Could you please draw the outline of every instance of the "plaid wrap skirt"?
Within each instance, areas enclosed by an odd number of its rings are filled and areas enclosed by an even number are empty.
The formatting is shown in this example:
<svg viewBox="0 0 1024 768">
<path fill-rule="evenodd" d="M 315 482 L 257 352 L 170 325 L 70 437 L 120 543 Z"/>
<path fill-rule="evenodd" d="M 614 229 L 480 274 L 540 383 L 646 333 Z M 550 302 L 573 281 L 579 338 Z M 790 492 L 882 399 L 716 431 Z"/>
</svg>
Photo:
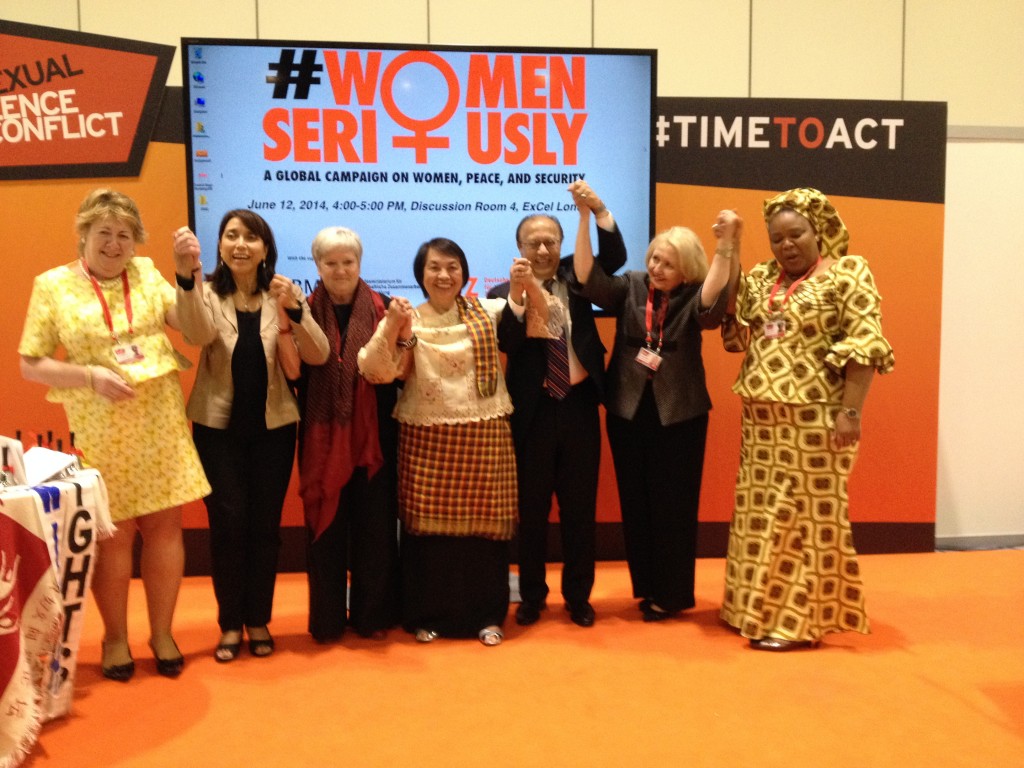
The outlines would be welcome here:
<svg viewBox="0 0 1024 768">
<path fill-rule="evenodd" d="M 457 424 L 421 425 L 401 424 L 399 432 L 399 501 L 401 518 L 406 531 L 414 535 L 472 536 L 495 540 L 510 540 L 514 534 L 517 520 L 517 480 L 514 450 L 508 416 L 492 419 Z"/>
</svg>

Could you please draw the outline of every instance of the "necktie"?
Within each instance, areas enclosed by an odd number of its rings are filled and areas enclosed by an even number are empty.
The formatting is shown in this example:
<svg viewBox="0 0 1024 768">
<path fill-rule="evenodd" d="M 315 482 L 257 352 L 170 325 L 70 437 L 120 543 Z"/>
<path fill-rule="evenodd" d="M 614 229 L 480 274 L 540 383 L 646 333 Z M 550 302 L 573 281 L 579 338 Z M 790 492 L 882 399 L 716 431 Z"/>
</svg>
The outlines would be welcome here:
<svg viewBox="0 0 1024 768">
<path fill-rule="evenodd" d="M 567 341 L 564 329 L 559 337 L 547 340 L 546 352 L 547 360 L 547 371 L 545 379 L 545 385 L 550 395 L 557 400 L 561 400 L 565 398 L 571 389 L 568 359 Z M 543 282 L 545 289 L 552 293 L 554 281 L 550 279 Z"/>
</svg>

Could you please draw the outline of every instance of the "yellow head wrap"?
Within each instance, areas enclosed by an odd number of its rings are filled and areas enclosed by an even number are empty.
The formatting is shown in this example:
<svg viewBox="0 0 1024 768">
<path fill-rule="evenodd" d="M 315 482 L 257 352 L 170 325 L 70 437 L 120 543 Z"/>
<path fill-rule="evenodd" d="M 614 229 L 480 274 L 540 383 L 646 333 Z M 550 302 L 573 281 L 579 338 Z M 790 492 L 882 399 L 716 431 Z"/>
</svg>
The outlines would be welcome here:
<svg viewBox="0 0 1024 768">
<path fill-rule="evenodd" d="M 815 231 L 820 242 L 820 253 L 823 258 L 832 257 L 837 259 L 847 254 L 849 239 L 849 233 L 836 210 L 822 192 L 812 188 L 796 188 L 767 199 L 764 203 L 763 210 L 766 223 L 770 222 L 771 218 L 782 209 L 792 209 L 810 222 Z"/>
</svg>

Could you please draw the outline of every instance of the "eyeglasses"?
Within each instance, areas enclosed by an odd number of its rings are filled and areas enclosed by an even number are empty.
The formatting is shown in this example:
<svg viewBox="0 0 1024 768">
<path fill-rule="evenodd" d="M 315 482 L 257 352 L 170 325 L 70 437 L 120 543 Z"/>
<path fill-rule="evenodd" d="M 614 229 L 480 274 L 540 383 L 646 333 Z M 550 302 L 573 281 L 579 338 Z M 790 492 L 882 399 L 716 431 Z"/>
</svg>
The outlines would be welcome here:
<svg viewBox="0 0 1024 768">
<path fill-rule="evenodd" d="M 545 239 L 543 240 L 534 240 L 520 241 L 520 245 L 525 248 L 532 251 L 538 251 L 543 245 L 549 252 L 559 248 L 562 241 L 559 239 Z"/>
</svg>

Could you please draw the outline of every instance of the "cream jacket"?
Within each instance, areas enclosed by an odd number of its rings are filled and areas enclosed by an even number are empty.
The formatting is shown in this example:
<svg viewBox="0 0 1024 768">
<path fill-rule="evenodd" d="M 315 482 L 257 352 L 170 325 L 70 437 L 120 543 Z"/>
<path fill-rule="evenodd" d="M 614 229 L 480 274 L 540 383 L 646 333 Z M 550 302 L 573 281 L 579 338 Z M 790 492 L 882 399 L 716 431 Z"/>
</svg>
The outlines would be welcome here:
<svg viewBox="0 0 1024 768">
<path fill-rule="evenodd" d="M 238 337 L 237 315 L 232 297 L 219 297 L 208 282 L 189 291 L 177 287 L 176 298 L 177 315 L 185 340 L 202 347 L 195 383 L 187 405 L 187 416 L 192 420 L 207 427 L 224 429 L 228 427 L 234 391 L 231 369 L 231 360 Z M 281 367 L 277 362 L 278 318 L 276 302 L 268 292 L 263 292 L 260 331 L 267 366 L 268 384 L 266 407 L 266 427 L 274 429 L 299 420 L 298 406 Z M 319 365 L 325 362 L 329 354 L 329 341 L 313 319 L 303 297 L 301 304 L 303 311 L 301 325 L 292 325 L 301 360 L 312 365 Z"/>
</svg>

